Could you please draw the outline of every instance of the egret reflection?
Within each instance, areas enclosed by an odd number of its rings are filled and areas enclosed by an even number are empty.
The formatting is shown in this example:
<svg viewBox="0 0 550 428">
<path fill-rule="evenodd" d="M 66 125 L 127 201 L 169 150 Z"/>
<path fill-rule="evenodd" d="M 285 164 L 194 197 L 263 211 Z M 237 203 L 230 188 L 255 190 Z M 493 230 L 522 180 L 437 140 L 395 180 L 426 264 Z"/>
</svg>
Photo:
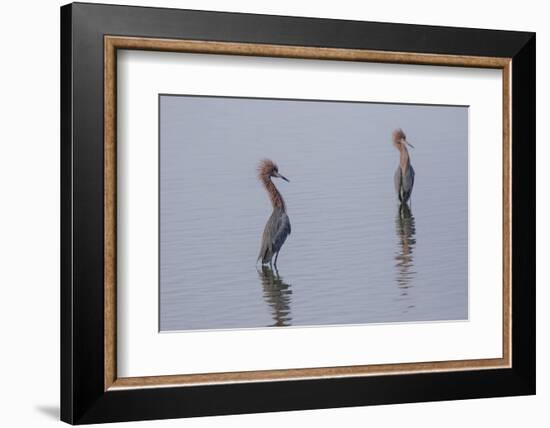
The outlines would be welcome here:
<svg viewBox="0 0 550 428">
<path fill-rule="evenodd" d="M 289 284 L 285 283 L 279 275 L 278 270 L 273 270 L 267 265 L 262 265 L 260 270 L 258 271 L 263 291 L 264 300 L 269 306 L 271 311 L 271 315 L 274 322 L 271 326 L 281 327 L 282 326 L 290 326 L 292 321 L 291 310 L 291 301 L 292 291 Z"/>
<path fill-rule="evenodd" d="M 414 252 L 416 244 L 416 238 L 415 219 L 410 208 L 407 204 L 400 204 L 396 217 L 396 231 L 398 239 L 397 251 L 395 256 L 397 273 L 396 281 L 398 286 L 402 291 L 401 295 L 404 296 L 408 295 L 408 289 L 412 286 L 412 282 L 416 273 L 414 269 Z"/>
</svg>

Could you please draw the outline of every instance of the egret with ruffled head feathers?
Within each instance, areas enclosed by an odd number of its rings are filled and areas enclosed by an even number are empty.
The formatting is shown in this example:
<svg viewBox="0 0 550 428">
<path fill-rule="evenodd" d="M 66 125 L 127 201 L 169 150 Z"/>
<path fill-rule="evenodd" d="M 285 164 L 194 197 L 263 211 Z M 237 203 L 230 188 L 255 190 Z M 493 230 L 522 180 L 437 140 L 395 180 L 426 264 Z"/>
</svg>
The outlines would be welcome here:
<svg viewBox="0 0 550 428">
<path fill-rule="evenodd" d="M 269 264 L 277 267 L 277 259 L 281 248 L 291 231 L 290 221 L 286 211 L 286 205 L 282 196 L 270 178 L 280 178 L 288 182 L 290 181 L 279 173 L 278 167 L 272 160 L 265 159 L 260 162 L 258 169 L 258 177 L 266 190 L 270 199 L 273 209 L 273 211 L 264 229 L 260 252 L 257 260 L 261 260 L 262 264 Z"/>
<path fill-rule="evenodd" d="M 405 134 L 402 129 L 395 129 L 392 134 L 392 138 L 393 144 L 400 153 L 400 160 L 399 165 L 394 175 L 394 181 L 396 193 L 401 204 L 406 204 L 409 200 L 413 189 L 415 173 L 410 161 L 410 157 L 407 149 L 407 145 L 413 148 L 415 147 L 408 142 Z"/>
</svg>

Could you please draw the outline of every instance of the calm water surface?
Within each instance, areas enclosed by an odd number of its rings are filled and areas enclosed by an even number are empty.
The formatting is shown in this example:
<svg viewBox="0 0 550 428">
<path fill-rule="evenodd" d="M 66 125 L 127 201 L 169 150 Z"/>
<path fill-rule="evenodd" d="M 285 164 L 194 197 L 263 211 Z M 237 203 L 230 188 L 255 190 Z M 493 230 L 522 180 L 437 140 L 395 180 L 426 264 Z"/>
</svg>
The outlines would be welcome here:
<svg viewBox="0 0 550 428">
<path fill-rule="evenodd" d="M 271 100 L 208 97 L 160 96 L 160 328 L 164 331 L 178 330 L 453 320 L 468 318 L 468 109 L 463 107 Z M 264 226 L 272 211 L 269 200 L 257 177 L 256 168 L 260 158 L 272 158 L 291 182 L 274 181 L 285 199 L 293 231 L 280 252 L 277 272 L 255 266 Z M 410 209 L 398 207 L 392 178 L 400 156 L 390 142 L 391 130 L 401 126 L 416 149 L 409 149 L 416 176 Z"/>
</svg>

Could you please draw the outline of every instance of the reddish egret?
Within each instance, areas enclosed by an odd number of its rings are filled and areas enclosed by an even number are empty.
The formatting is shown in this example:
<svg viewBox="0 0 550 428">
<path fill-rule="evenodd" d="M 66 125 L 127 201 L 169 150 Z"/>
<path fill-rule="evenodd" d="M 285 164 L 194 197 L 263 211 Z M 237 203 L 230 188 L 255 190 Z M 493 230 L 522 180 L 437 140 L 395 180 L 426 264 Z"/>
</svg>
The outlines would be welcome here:
<svg viewBox="0 0 550 428">
<path fill-rule="evenodd" d="M 268 194 L 273 207 L 273 211 L 266 225 L 263 233 L 261 247 L 258 260 L 262 259 L 262 264 L 274 264 L 276 269 L 278 255 L 280 250 L 286 239 L 291 232 L 291 227 L 289 218 L 286 212 L 286 206 L 282 196 L 271 180 L 271 177 L 278 177 L 288 182 L 290 181 L 279 173 L 277 165 L 269 159 L 261 160 L 258 170 L 258 176 L 265 188 Z"/>
<path fill-rule="evenodd" d="M 413 148 L 415 147 L 407 141 L 406 136 L 401 129 L 395 129 L 392 134 L 393 145 L 400 151 L 400 163 L 394 175 L 394 182 L 396 191 L 400 202 L 403 204 L 407 203 L 411 195 L 413 187 L 415 174 L 414 170 L 410 162 L 409 154 L 406 146 L 408 145 Z"/>
</svg>

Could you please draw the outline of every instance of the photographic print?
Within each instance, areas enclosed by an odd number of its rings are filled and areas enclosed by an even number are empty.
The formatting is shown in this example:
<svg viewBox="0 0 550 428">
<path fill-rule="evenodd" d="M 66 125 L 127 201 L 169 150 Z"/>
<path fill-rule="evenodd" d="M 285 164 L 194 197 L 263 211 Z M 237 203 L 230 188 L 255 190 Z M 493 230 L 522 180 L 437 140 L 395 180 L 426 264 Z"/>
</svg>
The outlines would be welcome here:
<svg viewBox="0 0 550 428">
<path fill-rule="evenodd" d="M 161 332 L 216 329 L 229 329 L 468 320 L 468 106 L 352 102 L 323 100 L 275 99 L 159 94 L 159 233 L 160 238 L 159 319 Z"/>
<path fill-rule="evenodd" d="M 536 35 L 528 32 L 323 19 L 314 18 L 76 3 L 61 7 L 60 244 L 60 418 L 71 424 L 131 421 L 444 400 L 533 395 L 536 391 L 535 147 Z"/>
</svg>

